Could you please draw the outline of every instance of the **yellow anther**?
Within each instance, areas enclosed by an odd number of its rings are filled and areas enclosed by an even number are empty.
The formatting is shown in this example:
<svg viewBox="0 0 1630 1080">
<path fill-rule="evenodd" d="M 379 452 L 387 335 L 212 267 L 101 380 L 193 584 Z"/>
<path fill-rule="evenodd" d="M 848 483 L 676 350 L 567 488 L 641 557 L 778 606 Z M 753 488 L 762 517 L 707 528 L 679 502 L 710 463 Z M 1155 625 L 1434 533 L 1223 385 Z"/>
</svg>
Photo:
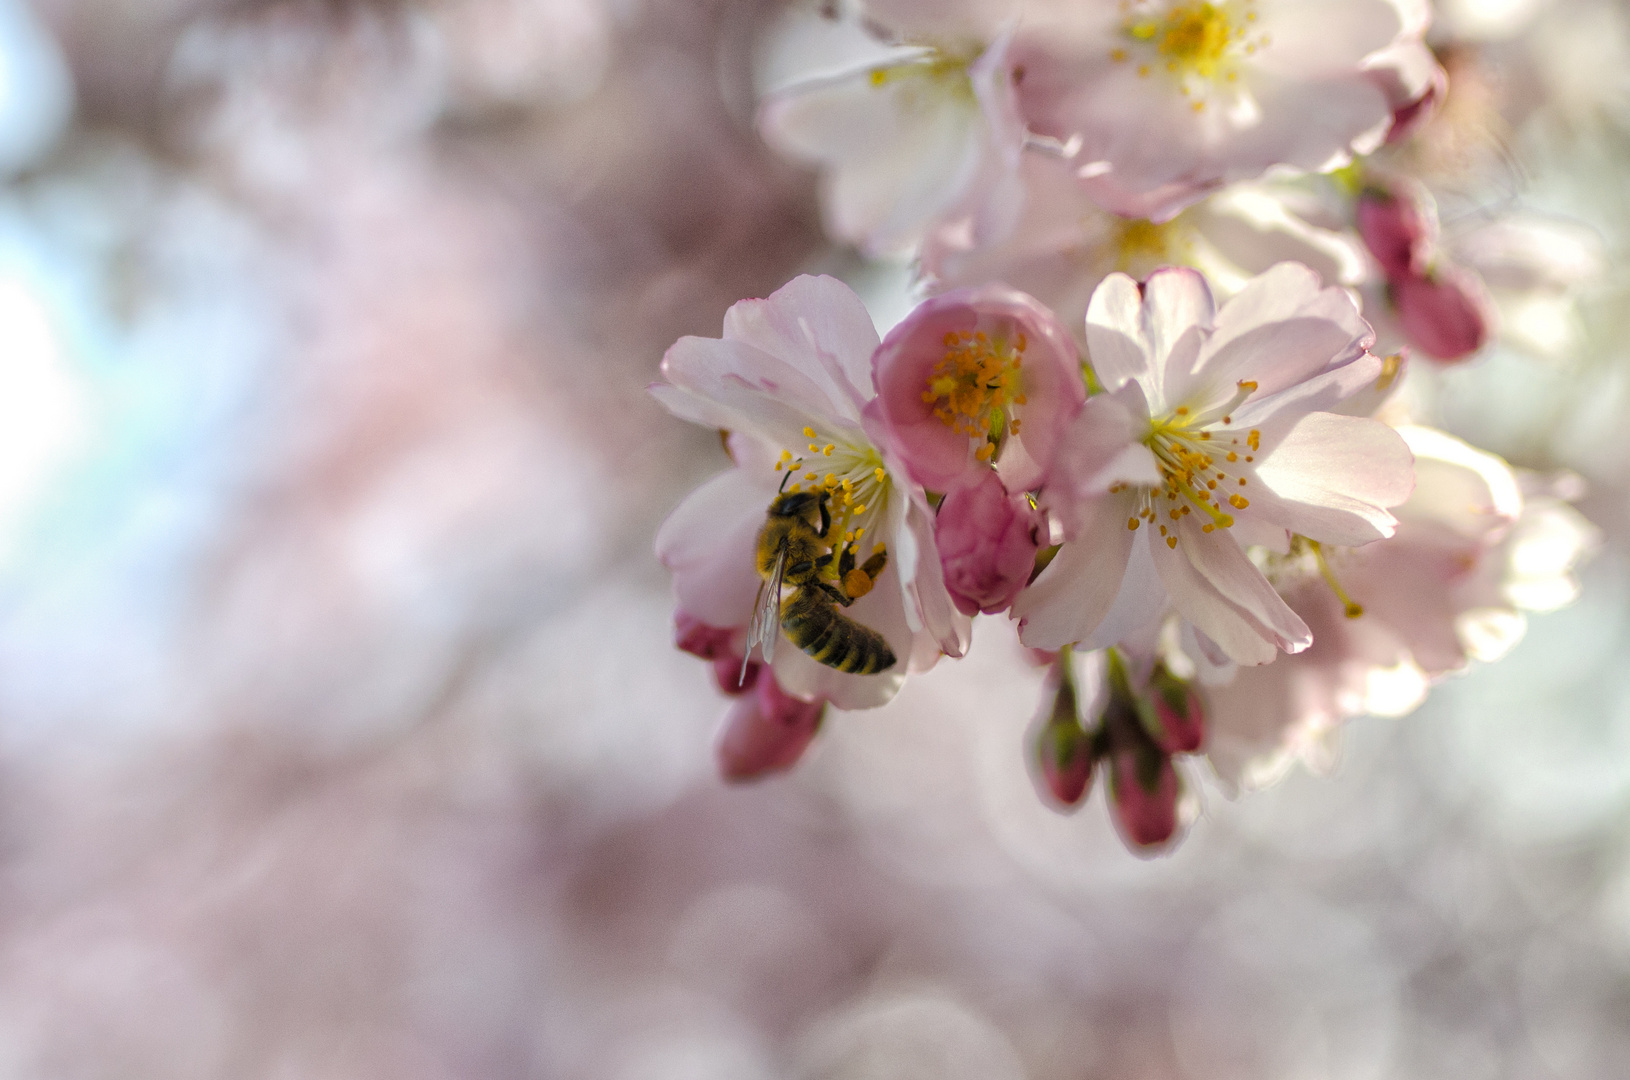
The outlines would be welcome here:
<svg viewBox="0 0 1630 1080">
<path fill-rule="evenodd" d="M 821 450 L 821 452 L 824 456 L 831 457 L 835 449 L 835 444 L 831 443 L 827 443 Z"/>
<path fill-rule="evenodd" d="M 816 433 L 812 427 L 806 426 L 803 430 L 804 437 L 812 439 L 816 437 Z"/>
<path fill-rule="evenodd" d="M 976 449 L 975 454 L 976 458 L 983 462 L 990 459 L 994 451 L 993 445 L 987 441 L 983 443 Z"/>
<path fill-rule="evenodd" d="M 880 554 L 885 551 L 886 545 L 880 542 L 875 545 L 872 552 L 873 555 Z"/>
<path fill-rule="evenodd" d="M 1242 380 L 1237 383 L 1238 388 L 1248 394 L 1255 392 L 1258 388 L 1258 383 L 1253 380 Z"/>
<path fill-rule="evenodd" d="M 1128 519 L 1128 529 L 1134 531 L 1139 527 L 1139 519 L 1136 517 L 1132 517 Z"/>
<path fill-rule="evenodd" d="M 1206 523 L 1201 526 L 1203 533 L 1210 533 L 1214 531 L 1215 527 L 1212 523 Z"/>
<path fill-rule="evenodd" d="M 877 482 L 882 484 L 886 479 L 886 472 L 884 468 L 880 467 L 876 467 L 874 470 L 874 476 Z"/>
<path fill-rule="evenodd" d="M 818 479 L 818 475 L 814 472 L 806 472 L 803 478 L 807 481 L 815 481 Z"/>
<path fill-rule="evenodd" d="M 1166 536 L 1166 543 L 1170 549 L 1174 549 L 1177 545 L 1177 538 L 1174 536 Z"/>
<path fill-rule="evenodd" d="M 1229 496 L 1228 502 L 1237 509 L 1244 510 L 1249 506 L 1249 501 L 1244 497 L 1238 494 L 1234 494 Z"/>
<path fill-rule="evenodd" d="M 1247 442 L 1253 451 L 1260 449 L 1260 431 L 1257 429 L 1251 429 L 1248 435 Z"/>
<path fill-rule="evenodd" d="M 1124 62 L 1128 55 L 1124 49 L 1117 47 L 1111 51 L 1110 55 L 1112 60 L 1116 62 Z"/>
</svg>

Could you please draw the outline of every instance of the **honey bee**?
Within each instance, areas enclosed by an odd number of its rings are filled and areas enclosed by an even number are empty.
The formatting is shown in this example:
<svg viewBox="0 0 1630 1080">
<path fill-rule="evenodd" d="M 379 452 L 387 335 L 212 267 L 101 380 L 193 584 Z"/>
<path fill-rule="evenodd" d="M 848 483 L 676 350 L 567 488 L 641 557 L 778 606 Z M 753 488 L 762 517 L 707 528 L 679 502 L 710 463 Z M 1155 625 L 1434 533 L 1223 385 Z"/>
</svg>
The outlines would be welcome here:
<svg viewBox="0 0 1630 1080">
<path fill-rule="evenodd" d="M 843 615 L 837 607 L 847 607 L 868 589 L 884 567 L 887 555 L 880 550 L 857 568 L 852 544 L 840 544 L 835 550 L 828 542 L 831 524 L 826 493 L 796 492 L 778 495 L 770 506 L 756 544 L 755 565 L 762 578 L 748 635 L 747 654 L 757 643 L 767 664 L 772 658 L 774 645 L 780 631 L 818 662 L 851 674 L 875 674 L 892 666 L 897 660 L 882 634 Z M 837 583 L 825 580 L 825 574 L 835 566 Z M 782 586 L 791 585 L 795 591 L 782 601 Z"/>
</svg>

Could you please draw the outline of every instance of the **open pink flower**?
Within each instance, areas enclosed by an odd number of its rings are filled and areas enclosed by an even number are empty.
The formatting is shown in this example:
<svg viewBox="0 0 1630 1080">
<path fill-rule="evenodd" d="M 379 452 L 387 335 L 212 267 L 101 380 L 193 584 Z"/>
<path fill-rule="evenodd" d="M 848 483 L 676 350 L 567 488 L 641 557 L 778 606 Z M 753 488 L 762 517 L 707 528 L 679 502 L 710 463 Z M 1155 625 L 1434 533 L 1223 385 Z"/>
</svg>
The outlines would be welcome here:
<svg viewBox="0 0 1630 1080">
<path fill-rule="evenodd" d="M 1596 542 L 1597 531 L 1562 501 L 1543 495 L 1527 499 L 1508 464 L 1432 428 L 1407 427 L 1399 430 L 1416 457 L 1417 488 L 1396 513 L 1400 523 L 1394 537 L 1357 549 L 1317 549 L 1301 545 L 1286 557 L 1269 560 L 1268 571 L 1290 604 L 1314 630 L 1315 642 L 1309 650 L 1262 668 L 1241 669 L 1230 684 L 1207 689 L 1211 728 L 1206 752 L 1225 783 L 1255 787 L 1275 779 L 1294 760 L 1322 766 L 1329 759 L 1328 740 L 1344 720 L 1363 713 L 1400 716 L 1418 706 L 1435 678 L 1466 666 L 1471 659 L 1493 660 L 1523 636 L 1526 610 L 1547 610 L 1569 602 L 1578 592 L 1571 570 Z"/>
<path fill-rule="evenodd" d="M 977 235 L 1002 230 L 1006 208 L 1017 200 L 1017 167 L 1026 132 L 1014 99 L 1007 39 L 994 34 L 971 41 L 966 26 L 951 27 L 951 39 L 917 37 L 915 25 L 906 27 L 906 45 L 893 56 L 855 70 L 817 77 L 774 92 L 762 102 L 758 126 L 767 143 L 779 151 L 821 166 L 821 204 L 828 233 L 873 255 L 909 253 L 931 230 L 949 228 Z"/>
<path fill-rule="evenodd" d="M 1020 168 L 1026 194 L 1012 229 L 986 244 L 947 232 L 933 234 L 924 246 L 918 265 L 931 293 L 1000 280 L 1033 296 L 1079 336 L 1089 299 L 1103 278 L 1118 271 L 1140 279 L 1163 265 L 1188 265 L 1204 272 L 1218 298 L 1229 296 L 1249 279 L 1283 261 L 1296 261 L 1312 267 L 1326 282 L 1356 285 L 1372 273 L 1363 245 L 1345 227 L 1345 207 L 1335 211 L 1303 185 L 1289 182 L 1239 182 L 1216 192 L 1164 222 L 1119 216 L 1095 205 L 1076 180 L 1068 163 L 1041 152 L 1027 152 Z"/>
<path fill-rule="evenodd" d="M 995 472 L 987 469 L 981 482 L 956 489 L 943 500 L 935 520 L 935 533 L 941 556 L 946 585 L 958 610 L 969 616 L 980 612 L 992 614 L 1005 610 L 1027 582 L 1034 566 L 1036 553 L 1046 537 L 1045 517 L 1033 508 L 1024 492 L 1010 493 Z"/>
<path fill-rule="evenodd" d="M 1016 65 L 1025 71 L 1018 88 L 1021 111 L 1035 132 L 1053 137 L 1070 150 L 1080 178 L 1096 202 L 1118 213 L 1161 220 L 1223 183 L 1259 177 L 1276 164 L 1322 172 L 1379 146 L 1393 124 L 1394 110 L 1426 92 L 1436 65 L 1422 40 L 1428 9 L 1422 0 L 1135 0 L 1129 3 L 1077 4 L 1063 27 L 1040 18 L 1026 23 L 1014 47 Z"/>
<path fill-rule="evenodd" d="M 868 408 L 879 418 L 912 479 L 942 493 L 963 484 L 979 482 L 994 462 L 1009 491 L 1020 492 L 1038 484 L 1064 431 L 1086 398 L 1075 344 L 1051 312 L 1027 296 L 999 283 L 949 292 L 921 303 L 885 337 L 874 359 L 877 396 Z"/>
<path fill-rule="evenodd" d="M 1093 636 L 1116 603 L 1158 615 L 1168 603 L 1201 634 L 1201 644 L 1236 663 L 1261 664 L 1309 645 L 1312 635 L 1242 550 L 1249 544 L 1286 552 L 1293 534 L 1351 547 L 1391 535 L 1396 521 L 1386 509 L 1405 500 L 1413 484 L 1410 453 L 1395 431 L 1376 421 L 1329 412 L 1377 380 L 1383 363 L 1366 351 L 1373 337 L 1345 292 L 1321 287 L 1311 270 L 1284 263 L 1254 280 L 1218 311 L 1202 275 L 1180 267 L 1155 272 L 1143 288 L 1123 274 L 1107 277 L 1088 309 L 1087 334 L 1093 367 L 1108 392 L 1089 399 L 1073 423 L 1043 488 L 1042 501 L 1065 529 L 1066 542 L 1046 569 L 1013 603 L 1025 644 L 1046 649 L 1077 641 L 1096 648 Z"/>
<path fill-rule="evenodd" d="M 957 613 L 945 588 L 927 500 L 861 414 L 872 397 L 871 362 L 879 338 L 860 298 L 835 278 L 802 276 L 793 280 L 766 300 L 744 300 L 727 311 L 722 338 L 682 337 L 665 355 L 662 370 L 668 380 L 650 391 L 677 417 L 729 432 L 728 446 L 736 465 L 689 495 L 660 528 L 656 541 L 657 556 L 672 572 L 680 608 L 710 626 L 731 629 L 748 626 L 761 581 L 755 562 L 756 539 L 777 491 L 803 488 L 827 493 L 833 541 L 883 549 L 888 561 L 873 587 L 843 613 L 882 634 L 900 662 L 877 675 L 853 675 L 825 666 L 786 642 L 773 653 L 773 677 L 786 693 L 804 700 L 827 699 L 842 708 L 874 707 L 894 696 L 909 666 L 928 666 L 943 652 L 961 656 L 968 642 L 968 619 Z"/>
</svg>

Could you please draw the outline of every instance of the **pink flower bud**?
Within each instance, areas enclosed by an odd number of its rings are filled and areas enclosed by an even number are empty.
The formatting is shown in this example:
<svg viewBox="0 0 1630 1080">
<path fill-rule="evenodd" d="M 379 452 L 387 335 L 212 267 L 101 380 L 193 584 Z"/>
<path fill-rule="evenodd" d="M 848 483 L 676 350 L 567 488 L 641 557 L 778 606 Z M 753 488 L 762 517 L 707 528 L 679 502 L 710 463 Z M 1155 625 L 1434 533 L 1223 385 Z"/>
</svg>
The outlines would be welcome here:
<svg viewBox="0 0 1630 1080">
<path fill-rule="evenodd" d="M 1205 728 L 1204 710 L 1199 696 L 1191 683 L 1173 676 L 1162 666 L 1157 666 L 1150 684 L 1153 708 L 1160 730 L 1154 734 L 1157 744 L 1167 754 L 1198 752 L 1203 743 Z"/>
<path fill-rule="evenodd" d="M 942 502 L 935 520 L 935 533 L 947 588 L 958 610 L 970 616 L 978 612 L 993 614 L 1006 609 L 1031 576 L 1039 543 L 1041 517 L 1022 492 L 1011 496 L 996 473 L 988 469 L 980 483 L 952 491 Z"/>
<path fill-rule="evenodd" d="M 914 480 L 942 493 L 976 481 L 995 462 L 1017 491 L 1038 483 L 1065 429 L 1086 398 L 1074 339 L 1051 311 L 1027 295 L 999 283 L 949 292 L 921 303 L 887 335 L 872 358 L 877 395 L 867 412 L 881 421 L 891 445 Z"/>
<path fill-rule="evenodd" d="M 1111 757 L 1110 795 L 1116 823 L 1123 839 L 1131 846 L 1147 848 L 1164 844 L 1172 838 L 1177 829 L 1177 807 L 1181 786 L 1169 755 L 1145 746 L 1117 749 Z"/>
<path fill-rule="evenodd" d="M 683 610 L 677 610 L 674 617 L 675 629 L 675 644 L 681 650 L 706 660 L 713 660 L 728 654 L 736 630 L 708 625 Z M 737 653 L 738 663 L 741 656 Z"/>
<path fill-rule="evenodd" d="M 711 662 L 716 683 L 723 692 L 732 696 L 740 694 L 754 686 L 760 665 L 755 661 L 743 667 L 743 653 L 737 642 L 744 636 L 740 629 L 726 629 L 709 625 L 682 610 L 675 612 L 675 644 L 681 650 Z"/>
<path fill-rule="evenodd" d="M 1479 279 L 1469 271 L 1454 267 L 1441 267 L 1428 274 L 1408 276 L 1391 281 L 1390 295 L 1405 333 L 1414 345 L 1439 361 L 1454 361 L 1463 359 L 1478 351 L 1491 337 L 1495 311 Z"/>
<path fill-rule="evenodd" d="M 1050 795 L 1060 809 L 1073 809 L 1083 801 L 1089 789 L 1095 763 L 1092 737 L 1082 729 L 1077 714 L 1076 696 L 1072 682 L 1065 680 L 1058 685 L 1049 713 L 1037 731 L 1034 743 L 1035 760 L 1044 788 L 1044 796 Z"/>
<path fill-rule="evenodd" d="M 1385 138 L 1386 144 L 1394 144 L 1403 141 L 1420 129 L 1431 117 L 1447 92 L 1448 82 L 1447 73 L 1440 67 L 1435 69 L 1432 79 L 1423 93 L 1414 99 L 1395 108 L 1391 125 Z"/>
<path fill-rule="evenodd" d="M 805 702 L 783 692 L 770 671 L 762 671 L 756 678 L 755 692 L 736 701 L 727 713 L 717 745 L 716 754 L 721 775 L 728 781 L 745 781 L 790 769 L 800 759 L 819 729 L 825 706 L 824 700 Z"/>
<path fill-rule="evenodd" d="M 712 664 L 715 680 L 721 691 L 728 695 L 735 696 L 746 692 L 754 687 L 759 676 L 762 665 L 757 661 L 753 661 L 743 666 L 741 655 L 726 654 L 713 659 Z"/>
<path fill-rule="evenodd" d="M 1437 233 L 1435 213 L 1419 198 L 1378 187 L 1370 187 L 1360 195 L 1356 210 L 1356 224 L 1362 239 L 1389 279 L 1421 272 L 1427 264 Z"/>
</svg>

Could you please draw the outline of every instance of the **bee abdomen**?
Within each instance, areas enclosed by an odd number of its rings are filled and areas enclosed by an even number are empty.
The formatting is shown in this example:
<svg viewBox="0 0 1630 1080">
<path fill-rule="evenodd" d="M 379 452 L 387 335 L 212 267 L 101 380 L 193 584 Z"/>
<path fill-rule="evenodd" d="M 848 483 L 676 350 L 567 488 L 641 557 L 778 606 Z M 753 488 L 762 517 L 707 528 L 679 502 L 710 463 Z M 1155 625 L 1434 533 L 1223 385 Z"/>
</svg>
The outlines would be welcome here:
<svg viewBox="0 0 1630 1080">
<path fill-rule="evenodd" d="M 786 601 L 782 613 L 782 627 L 791 641 L 819 662 L 840 671 L 856 674 L 875 674 L 892 666 L 897 659 L 881 634 L 841 614 L 822 597 L 801 589 Z"/>
</svg>

